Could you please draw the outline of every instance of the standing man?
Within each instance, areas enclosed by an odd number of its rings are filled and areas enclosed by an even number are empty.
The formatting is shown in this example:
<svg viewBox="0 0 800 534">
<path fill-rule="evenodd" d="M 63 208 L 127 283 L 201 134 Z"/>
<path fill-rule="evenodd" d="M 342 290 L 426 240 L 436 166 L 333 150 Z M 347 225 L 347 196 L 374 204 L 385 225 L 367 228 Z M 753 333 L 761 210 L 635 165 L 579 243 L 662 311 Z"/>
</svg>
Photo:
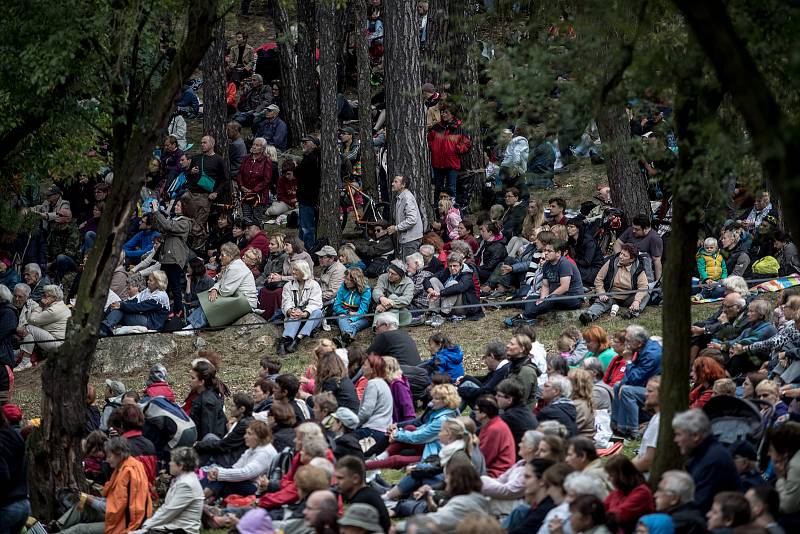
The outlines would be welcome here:
<svg viewBox="0 0 800 534">
<path fill-rule="evenodd" d="M 189 172 L 187 176 L 188 190 L 181 198 L 184 215 L 193 221 L 192 227 L 189 238 L 189 245 L 193 248 L 198 248 L 205 242 L 207 235 L 207 222 L 210 209 L 210 205 L 227 186 L 228 176 L 228 167 L 223 158 L 215 153 L 215 140 L 212 136 L 206 135 L 201 138 L 201 147 L 202 153 L 192 158 Z"/>
<path fill-rule="evenodd" d="M 297 200 L 299 208 L 299 236 L 305 245 L 306 250 L 310 251 L 315 247 L 316 239 L 317 209 L 321 184 L 321 175 L 320 144 L 319 139 L 310 135 L 304 135 L 301 140 L 301 144 L 303 152 L 303 158 L 293 173 L 297 180 Z"/>
<path fill-rule="evenodd" d="M 441 120 L 434 125 L 429 132 L 427 138 L 431 153 L 431 161 L 433 169 L 435 193 L 434 198 L 438 199 L 441 192 L 446 191 L 452 198 L 456 199 L 456 204 L 461 208 L 466 206 L 467 200 L 464 196 L 464 191 L 456 191 L 458 174 L 461 169 L 461 157 L 468 152 L 471 146 L 471 140 L 462 126 L 462 122 L 453 115 L 449 105 L 445 101 L 438 104 Z"/>
<path fill-rule="evenodd" d="M 238 173 L 243 161 L 247 154 L 247 148 L 241 134 L 241 125 L 235 121 L 230 121 L 226 127 L 226 133 L 230 142 L 228 150 L 229 176 L 236 176 Z"/>
<path fill-rule="evenodd" d="M 60 217 L 59 210 L 65 209 L 70 211 L 70 203 L 62 197 L 62 192 L 58 186 L 54 185 L 45 192 L 46 201 L 40 205 L 30 209 L 43 219 L 43 228 L 48 229 L 48 223 Z"/>
<path fill-rule="evenodd" d="M 344 456 L 337 461 L 335 470 L 337 485 L 340 493 L 348 505 L 359 504 L 364 504 L 372 506 L 377 510 L 381 527 L 384 532 L 389 532 L 391 521 L 387 510 L 381 495 L 374 489 L 365 484 L 365 467 L 363 461 L 354 456 Z"/>
<path fill-rule="evenodd" d="M 662 268 L 661 258 L 663 254 L 663 242 L 658 233 L 652 230 L 651 223 L 649 217 L 643 214 L 633 217 L 631 226 L 623 232 L 614 244 L 614 252 L 619 253 L 623 244 L 633 244 L 640 253 L 646 253 L 649 257 L 652 263 L 652 270 L 648 269 L 649 262 L 645 261 L 645 270 L 648 276 L 648 280 L 658 280 L 661 278 Z"/>
<path fill-rule="evenodd" d="M 402 261 L 419 249 L 423 235 L 423 225 L 420 211 L 415 196 L 408 190 L 409 182 L 408 177 L 397 175 L 392 181 L 392 189 L 397 195 L 394 213 L 395 219 L 395 224 L 388 227 L 385 232 L 390 235 L 397 234 L 396 251 L 396 257 Z"/>
</svg>

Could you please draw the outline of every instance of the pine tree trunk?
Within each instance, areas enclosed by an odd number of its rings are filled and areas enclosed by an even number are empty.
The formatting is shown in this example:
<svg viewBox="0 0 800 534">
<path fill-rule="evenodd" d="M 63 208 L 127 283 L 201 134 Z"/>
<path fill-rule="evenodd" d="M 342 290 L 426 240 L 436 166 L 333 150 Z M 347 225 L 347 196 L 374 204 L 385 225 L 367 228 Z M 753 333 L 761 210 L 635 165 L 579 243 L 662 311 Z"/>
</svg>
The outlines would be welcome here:
<svg viewBox="0 0 800 534">
<path fill-rule="evenodd" d="M 446 72 L 449 66 L 449 52 L 452 47 L 448 39 L 450 28 L 450 20 L 451 0 L 430 0 L 427 25 L 427 36 L 425 48 L 421 55 L 421 83 L 432 83 L 440 91 L 445 92 L 445 79 L 449 82 L 452 78 L 450 73 Z M 466 8 L 470 2 L 462 2 Z"/>
<path fill-rule="evenodd" d="M 298 37 L 296 45 L 298 79 L 303 102 L 303 116 L 309 129 L 314 129 L 319 123 L 319 109 L 317 63 L 316 59 L 317 39 L 317 0 L 297 0 L 296 4 Z"/>
<path fill-rule="evenodd" d="M 649 203 L 646 179 L 641 175 L 633 158 L 631 147 L 632 141 L 629 124 L 622 104 L 608 104 L 600 110 L 597 123 L 603 146 L 603 150 L 613 205 L 623 210 L 626 221 L 629 225 L 635 215 L 643 214 L 649 217 L 652 211 Z"/>
<path fill-rule="evenodd" d="M 225 66 L 226 42 L 224 32 L 224 18 L 221 18 L 214 28 L 214 40 L 208 49 L 201 65 L 203 73 L 203 134 L 213 136 L 216 142 L 215 152 L 227 162 L 227 152 L 228 140 L 226 132 L 227 114 Z"/>
<path fill-rule="evenodd" d="M 401 0 L 388 0 L 384 3 L 385 51 L 385 77 L 387 117 L 388 175 L 390 179 L 399 174 L 410 178 L 411 188 L 414 192 L 425 222 L 433 220 L 433 194 L 429 168 L 426 163 L 428 147 L 426 141 L 423 106 L 420 101 L 420 63 L 416 3 Z"/>
<path fill-rule="evenodd" d="M 332 246 L 337 247 L 341 239 L 341 231 L 339 213 L 339 192 L 340 170 L 337 137 L 336 96 L 337 74 L 336 60 L 337 56 L 337 17 L 336 0 L 320 0 L 319 8 L 320 46 L 320 85 L 321 107 L 320 111 L 321 127 L 321 187 L 318 231 L 320 236 L 327 238 Z M 325 198 L 324 207 L 321 203 Z"/>
<path fill-rule="evenodd" d="M 197 4 L 188 18 L 186 35 L 180 49 L 159 87 L 146 100 L 129 102 L 121 98 L 110 112 L 115 116 L 134 116 L 138 119 L 133 123 L 119 121 L 114 124 L 112 148 L 116 176 L 98 227 L 97 238 L 85 265 L 71 319 L 68 324 L 65 341 L 58 351 L 47 358 L 42 369 L 41 425 L 29 438 L 26 445 L 29 460 L 29 486 L 33 515 L 43 522 L 55 519 L 57 514 L 56 489 L 67 487 L 86 489 L 88 485 L 83 474 L 81 440 L 85 423 L 85 404 L 88 381 L 112 274 L 116 267 L 125 238 L 125 228 L 133 200 L 138 197 L 146 173 L 147 158 L 142 158 L 157 144 L 157 135 L 166 125 L 183 83 L 198 65 L 212 40 L 212 27 L 216 21 L 219 0 L 212 0 Z M 123 79 L 121 70 L 110 73 L 113 79 Z M 125 91 L 114 85 L 111 89 Z"/>
<path fill-rule="evenodd" d="M 360 154 L 362 174 L 362 185 L 367 193 L 377 198 L 377 172 L 375 152 L 373 146 L 371 106 L 371 88 L 370 79 L 371 69 L 368 51 L 367 28 L 368 21 L 367 6 L 367 0 L 354 0 L 355 4 L 354 15 L 355 19 L 354 24 L 356 36 L 356 44 L 358 79 L 359 123 Z"/>
<path fill-rule="evenodd" d="M 295 46 L 292 41 L 289 18 L 286 9 L 280 0 L 269 0 L 271 14 L 276 33 L 276 39 L 281 70 L 281 92 L 285 108 L 285 115 L 289 132 L 289 147 L 300 145 L 300 138 L 308 131 L 303 113 L 304 109 L 303 100 L 296 63 Z"/>
</svg>

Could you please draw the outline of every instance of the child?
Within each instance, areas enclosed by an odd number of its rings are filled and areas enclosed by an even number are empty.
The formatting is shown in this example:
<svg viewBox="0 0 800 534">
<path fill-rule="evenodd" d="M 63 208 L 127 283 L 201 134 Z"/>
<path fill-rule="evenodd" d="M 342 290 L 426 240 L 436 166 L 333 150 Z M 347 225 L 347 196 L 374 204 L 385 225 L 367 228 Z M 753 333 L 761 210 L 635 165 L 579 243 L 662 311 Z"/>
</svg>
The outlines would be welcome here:
<svg viewBox="0 0 800 534">
<path fill-rule="evenodd" d="M 574 326 L 569 326 L 564 329 L 561 335 L 569 337 L 573 342 L 569 351 L 569 353 L 565 358 L 570 366 L 574 367 L 579 366 L 588 353 L 588 348 L 579 329 Z"/>
<path fill-rule="evenodd" d="M 83 457 L 82 462 L 85 475 L 90 481 L 100 484 L 104 484 L 107 478 L 103 471 L 103 463 L 105 459 L 104 445 L 108 437 L 102 430 L 95 430 L 88 435 L 83 444 Z"/>
<path fill-rule="evenodd" d="M 697 267 L 699 278 L 703 286 L 704 286 L 700 294 L 703 299 L 718 298 L 724 296 L 724 289 L 716 282 L 727 277 L 727 269 L 725 261 L 719 249 L 717 239 L 710 237 L 704 240 L 703 247 L 699 249 L 696 255 Z"/>
<path fill-rule="evenodd" d="M 435 333 L 428 340 L 428 345 L 432 358 L 422 363 L 421 366 L 427 367 L 430 374 L 439 373 L 448 375 L 452 382 L 465 374 L 463 363 L 463 350 L 457 345 L 446 335 L 442 333 Z"/>
<path fill-rule="evenodd" d="M 265 357 L 260 360 L 260 364 L 259 377 L 272 381 L 280 374 L 282 363 L 269 357 Z"/>
<path fill-rule="evenodd" d="M 145 397 L 163 397 L 173 403 L 175 402 L 175 395 L 168 382 L 167 381 L 167 370 L 162 364 L 155 364 L 151 367 L 144 394 Z"/>
<path fill-rule="evenodd" d="M 569 336 L 565 334 L 561 334 L 557 340 L 556 345 L 560 356 L 566 360 L 568 360 L 571 356 L 571 352 L 576 342 Z"/>
</svg>

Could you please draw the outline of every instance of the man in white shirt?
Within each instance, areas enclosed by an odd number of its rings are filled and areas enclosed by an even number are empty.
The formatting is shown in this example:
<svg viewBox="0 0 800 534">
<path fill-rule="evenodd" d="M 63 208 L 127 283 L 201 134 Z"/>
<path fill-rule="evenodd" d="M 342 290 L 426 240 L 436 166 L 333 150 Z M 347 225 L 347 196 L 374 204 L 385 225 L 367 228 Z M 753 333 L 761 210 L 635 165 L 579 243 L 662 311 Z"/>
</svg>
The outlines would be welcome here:
<svg viewBox="0 0 800 534">
<path fill-rule="evenodd" d="M 649 473 L 656 453 L 656 448 L 658 439 L 660 418 L 660 398 L 659 396 L 661 375 L 657 375 L 650 378 L 646 385 L 645 396 L 645 409 L 650 412 L 655 412 L 655 414 L 648 423 L 646 429 L 643 434 L 639 451 L 633 462 L 639 471 L 643 473 Z"/>
</svg>

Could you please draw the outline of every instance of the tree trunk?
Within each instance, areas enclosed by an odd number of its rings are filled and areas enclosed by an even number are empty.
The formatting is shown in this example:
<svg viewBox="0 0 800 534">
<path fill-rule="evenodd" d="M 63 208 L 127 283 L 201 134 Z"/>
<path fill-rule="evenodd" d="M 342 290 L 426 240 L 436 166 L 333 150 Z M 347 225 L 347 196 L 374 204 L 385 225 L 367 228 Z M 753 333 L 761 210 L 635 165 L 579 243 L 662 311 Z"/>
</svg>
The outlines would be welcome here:
<svg viewBox="0 0 800 534">
<path fill-rule="evenodd" d="M 623 106 L 619 104 L 607 104 L 600 110 L 597 122 L 599 131 L 603 144 L 603 150 L 613 205 L 623 210 L 627 224 L 631 223 L 632 218 L 637 215 L 643 214 L 649 217 L 651 213 L 646 181 L 639 171 L 631 153 L 631 146 L 632 142 L 629 124 Z"/>
<path fill-rule="evenodd" d="M 120 98 L 109 112 L 117 117 L 134 117 L 135 121 L 119 121 L 114 124 L 112 148 L 115 165 L 115 179 L 100 222 L 95 243 L 88 256 L 64 342 L 60 349 L 46 360 L 42 370 L 41 426 L 27 441 L 29 464 L 29 485 L 33 514 L 42 521 L 53 520 L 57 512 L 56 489 L 66 487 L 87 488 L 82 467 L 81 438 L 85 422 L 85 403 L 88 380 L 112 273 L 116 267 L 125 238 L 125 230 L 133 199 L 139 195 L 146 169 L 147 158 L 141 157 L 152 149 L 157 141 L 157 133 L 165 127 L 183 83 L 197 67 L 212 39 L 212 29 L 216 22 L 219 0 L 198 3 L 189 13 L 185 38 L 166 74 L 150 99 L 140 100 Z M 124 95 L 124 87 L 120 87 L 122 58 L 111 58 L 113 64 L 120 65 L 120 71 L 111 73 L 111 90 Z M 127 71 L 128 75 L 135 77 L 141 73 Z M 130 13 L 120 13 L 120 17 L 129 17 Z M 127 45 L 121 45 L 120 50 L 127 50 Z"/>
<path fill-rule="evenodd" d="M 453 46 L 448 39 L 450 28 L 450 13 L 453 3 L 449 0 L 430 0 L 429 5 L 427 28 L 427 37 L 424 50 L 421 54 L 421 83 L 432 83 L 440 91 L 446 92 L 445 79 L 449 82 L 452 78 L 447 71 L 450 64 L 449 59 L 449 51 Z M 468 8 L 470 2 L 461 2 L 464 8 Z"/>
<path fill-rule="evenodd" d="M 416 7 L 415 3 L 402 0 L 387 0 L 384 4 L 385 85 L 386 92 L 388 165 L 389 179 L 397 175 L 402 175 L 410 178 L 411 188 L 414 192 L 425 222 L 433 220 L 432 185 L 429 168 L 425 163 L 428 149 L 426 139 L 423 107 L 420 100 L 420 62 Z"/>
<path fill-rule="evenodd" d="M 298 38 L 296 46 L 298 79 L 303 101 L 303 115 L 307 127 L 313 129 L 319 124 L 319 108 L 316 52 L 317 46 L 317 0 L 296 0 Z"/>
<path fill-rule="evenodd" d="M 355 0 L 354 19 L 356 39 L 357 66 L 358 76 L 357 82 L 358 88 L 359 114 L 359 137 L 361 145 L 360 153 L 363 187 L 367 193 L 377 198 L 377 172 L 375 152 L 373 147 L 371 103 L 371 87 L 370 80 L 371 68 L 368 50 L 367 29 L 368 22 L 367 5 L 367 0 Z"/>
<path fill-rule="evenodd" d="M 319 8 L 320 46 L 320 85 L 321 107 L 320 111 L 321 127 L 321 185 L 320 200 L 325 199 L 324 208 L 320 204 L 318 231 L 320 236 L 328 239 L 331 245 L 337 248 L 341 238 L 341 231 L 339 213 L 340 169 L 337 139 L 336 96 L 337 72 L 336 68 L 337 46 L 336 18 L 337 14 L 335 0 L 320 0 Z"/>
<path fill-rule="evenodd" d="M 203 73 L 203 134 L 213 136 L 216 142 L 215 152 L 227 162 L 227 154 L 228 140 L 226 132 L 227 113 L 225 66 L 226 44 L 224 22 L 224 18 L 221 18 L 214 28 L 214 40 L 206 52 L 201 65 Z"/>
<path fill-rule="evenodd" d="M 289 146 L 296 146 L 300 144 L 300 139 L 307 131 L 304 115 L 303 97 L 299 83 L 295 49 L 290 30 L 290 23 L 286 9 L 280 0 L 269 0 L 270 8 L 275 29 L 281 72 L 281 93 L 285 107 L 285 115 L 289 132 Z"/>
</svg>

